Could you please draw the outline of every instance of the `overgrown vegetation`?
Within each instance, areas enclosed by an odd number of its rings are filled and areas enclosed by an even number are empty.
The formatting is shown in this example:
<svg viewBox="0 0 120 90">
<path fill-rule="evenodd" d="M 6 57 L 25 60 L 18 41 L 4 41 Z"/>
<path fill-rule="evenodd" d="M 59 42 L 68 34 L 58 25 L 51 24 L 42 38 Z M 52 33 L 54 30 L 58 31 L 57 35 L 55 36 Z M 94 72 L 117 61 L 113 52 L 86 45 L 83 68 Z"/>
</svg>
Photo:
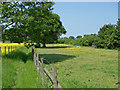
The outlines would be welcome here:
<svg viewBox="0 0 120 90">
<path fill-rule="evenodd" d="M 38 74 L 35 66 L 33 62 L 31 52 L 30 54 L 31 48 L 30 49 L 26 49 L 24 46 L 23 48 L 21 48 L 15 51 L 10 52 L 8 55 L 2 57 L 2 88 L 42 88 L 42 84 L 41 79 Z"/>
<path fill-rule="evenodd" d="M 71 36 L 68 38 L 66 37 L 58 39 L 58 43 L 70 44 L 74 45 L 87 46 L 93 46 L 98 48 L 102 48 L 115 49 L 120 47 L 120 18 L 117 23 L 117 25 L 110 25 L 112 24 L 105 25 L 101 28 L 100 29 L 98 33 L 99 34 L 93 34 L 87 35 L 87 34 L 82 37 L 81 36 L 77 36 L 76 39 L 72 36 Z"/>
</svg>

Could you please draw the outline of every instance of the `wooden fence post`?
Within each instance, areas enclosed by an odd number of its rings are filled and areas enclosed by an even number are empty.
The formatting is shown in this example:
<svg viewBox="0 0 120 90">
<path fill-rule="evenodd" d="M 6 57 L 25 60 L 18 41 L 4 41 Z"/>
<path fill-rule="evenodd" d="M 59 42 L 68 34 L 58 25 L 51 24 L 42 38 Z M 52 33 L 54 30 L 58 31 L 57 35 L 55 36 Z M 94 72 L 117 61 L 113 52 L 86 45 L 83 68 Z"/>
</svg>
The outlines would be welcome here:
<svg viewBox="0 0 120 90">
<path fill-rule="evenodd" d="M 11 53 L 11 46 L 9 46 L 10 50 Z"/>
<path fill-rule="evenodd" d="M 34 52 L 34 60 L 33 58 L 35 66 L 36 66 L 36 52 Z"/>
<path fill-rule="evenodd" d="M 55 66 L 53 64 L 52 68 L 53 74 L 53 80 L 54 88 L 58 88 L 58 84 L 57 77 L 57 71 Z"/>
<path fill-rule="evenodd" d="M 33 59 L 34 63 L 35 65 L 35 61 L 34 62 L 35 57 L 35 51 L 34 54 Z"/>
<path fill-rule="evenodd" d="M 8 48 L 8 54 L 10 52 L 9 49 L 9 45 Z"/>
<path fill-rule="evenodd" d="M 42 75 L 43 86 L 45 89 L 45 78 L 44 69 L 43 58 L 41 58 L 41 63 Z"/>
<path fill-rule="evenodd" d="M 11 47 L 11 52 L 12 50 L 12 45 Z"/>
<path fill-rule="evenodd" d="M 5 47 L 5 56 L 6 54 L 6 45 Z"/>
<path fill-rule="evenodd" d="M 39 75 L 40 73 L 39 62 L 39 54 L 37 54 L 37 69 Z"/>
<path fill-rule="evenodd" d="M 14 47 L 13 45 L 13 52 L 15 48 Z"/>
</svg>

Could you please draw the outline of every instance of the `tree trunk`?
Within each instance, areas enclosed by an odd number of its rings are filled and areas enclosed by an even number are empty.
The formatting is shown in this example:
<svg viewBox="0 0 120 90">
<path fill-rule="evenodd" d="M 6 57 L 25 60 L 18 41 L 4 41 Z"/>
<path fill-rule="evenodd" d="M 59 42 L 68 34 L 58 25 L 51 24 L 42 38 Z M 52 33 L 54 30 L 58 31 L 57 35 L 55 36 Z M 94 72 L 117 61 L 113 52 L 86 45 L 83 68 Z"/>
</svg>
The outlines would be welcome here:
<svg viewBox="0 0 120 90">
<path fill-rule="evenodd" d="M 45 42 L 43 42 L 43 48 L 47 47 L 46 46 Z"/>
</svg>

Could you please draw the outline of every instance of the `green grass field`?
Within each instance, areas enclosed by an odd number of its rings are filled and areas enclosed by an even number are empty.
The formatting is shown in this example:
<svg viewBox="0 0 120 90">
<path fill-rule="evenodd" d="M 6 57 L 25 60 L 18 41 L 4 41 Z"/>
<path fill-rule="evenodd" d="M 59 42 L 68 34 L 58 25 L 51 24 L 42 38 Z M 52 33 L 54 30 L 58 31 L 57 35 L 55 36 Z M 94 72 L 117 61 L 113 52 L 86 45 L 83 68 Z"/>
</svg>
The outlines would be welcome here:
<svg viewBox="0 0 120 90">
<path fill-rule="evenodd" d="M 35 66 L 32 59 L 31 58 L 27 52 L 27 49 L 25 48 L 21 48 L 17 50 L 10 53 L 5 57 L 5 55 L 2 59 L 2 88 L 42 88 L 42 84 L 41 79 L 38 74 Z"/>
<path fill-rule="evenodd" d="M 92 48 L 88 47 L 83 47 L 77 48 L 74 46 L 72 46 L 67 48 L 63 47 L 49 48 L 43 48 L 37 49 L 37 51 L 40 55 L 42 57 L 46 59 L 45 62 L 46 63 L 45 65 L 50 72 L 53 64 L 56 65 L 58 74 L 58 80 L 63 87 L 66 88 L 115 88 L 119 87 L 114 83 L 118 82 L 118 52 L 117 50 L 99 49 Z"/>
<path fill-rule="evenodd" d="M 117 83 L 118 81 L 118 50 L 98 49 L 87 47 L 83 47 L 77 48 L 74 46 L 68 46 L 48 45 L 48 48 L 37 48 L 35 51 L 41 55 L 39 56 L 44 58 L 45 67 L 52 73 L 52 66 L 53 64 L 57 67 L 58 79 L 59 82 L 63 88 L 115 88 L 119 87 L 114 83 Z M 41 79 L 38 74 L 34 64 L 31 58 L 32 58 L 31 48 L 29 49 L 27 49 L 24 47 L 20 49 L 10 53 L 11 54 L 7 55 L 7 58 L 3 57 L 2 60 L 2 84 L 3 88 L 10 88 L 8 87 L 17 88 L 40 88 L 42 87 L 42 83 Z"/>
</svg>

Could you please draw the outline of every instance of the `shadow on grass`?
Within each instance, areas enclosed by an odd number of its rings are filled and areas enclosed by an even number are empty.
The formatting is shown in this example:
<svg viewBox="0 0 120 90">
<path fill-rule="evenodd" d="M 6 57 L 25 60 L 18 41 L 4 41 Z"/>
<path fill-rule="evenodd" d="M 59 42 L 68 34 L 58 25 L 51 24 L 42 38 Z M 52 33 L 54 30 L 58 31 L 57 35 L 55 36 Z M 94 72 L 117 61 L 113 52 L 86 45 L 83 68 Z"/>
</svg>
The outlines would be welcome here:
<svg viewBox="0 0 120 90">
<path fill-rule="evenodd" d="M 27 55 L 27 59 L 30 60 L 32 60 L 32 52 L 29 52 Z"/>
<path fill-rule="evenodd" d="M 9 53 L 8 54 L 3 56 L 4 57 L 12 59 L 16 60 L 14 59 L 18 60 L 22 60 L 25 64 L 28 58 L 25 52 L 19 51 L 20 50 L 16 50 L 14 51 L 13 51 Z"/>
<path fill-rule="evenodd" d="M 46 64 L 50 64 L 64 61 L 65 60 L 75 58 L 76 56 L 71 55 L 57 54 L 39 54 L 39 60 L 41 57 L 44 58 L 44 63 Z M 30 52 L 27 54 L 24 52 L 20 50 L 17 50 L 13 51 L 9 53 L 8 54 L 3 56 L 4 57 L 5 57 L 15 60 L 22 60 L 25 64 L 27 61 L 28 60 L 32 60 L 32 52 Z M 56 47 L 52 47 L 50 48 L 54 48 Z"/>
<path fill-rule="evenodd" d="M 40 59 L 40 58 L 44 58 L 44 63 L 46 64 L 50 64 L 64 61 L 68 59 L 71 59 L 77 57 L 72 55 L 56 54 L 39 54 L 39 61 Z M 32 52 L 31 52 L 27 54 L 28 59 L 31 60 L 32 60 Z"/>
<path fill-rule="evenodd" d="M 39 54 L 39 58 L 44 58 L 44 63 L 46 64 L 50 64 L 64 61 L 68 59 L 71 59 L 77 57 L 72 55 L 56 54 Z"/>
</svg>

